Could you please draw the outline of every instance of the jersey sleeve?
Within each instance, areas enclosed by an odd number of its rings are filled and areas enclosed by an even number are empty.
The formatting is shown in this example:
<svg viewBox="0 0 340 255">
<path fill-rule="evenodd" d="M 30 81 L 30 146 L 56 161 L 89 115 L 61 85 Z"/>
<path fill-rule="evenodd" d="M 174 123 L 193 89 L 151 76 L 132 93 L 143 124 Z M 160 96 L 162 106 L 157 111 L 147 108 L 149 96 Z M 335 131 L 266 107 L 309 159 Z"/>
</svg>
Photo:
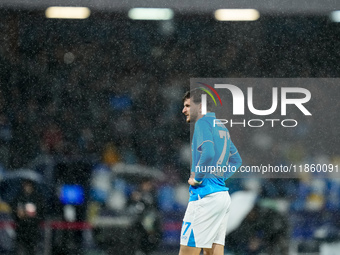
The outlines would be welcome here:
<svg viewBox="0 0 340 255">
<path fill-rule="evenodd" d="M 195 136 L 197 147 L 196 149 L 201 152 L 203 143 L 209 142 L 213 144 L 213 139 L 212 128 L 207 121 L 200 121 L 196 123 L 195 128 Z"/>
<path fill-rule="evenodd" d="M 202 167 L 207 166 L 207 167 L 212 165 L 215 154 L 214 148 L 213 137 L 211 127 L 208 122 L 204 121 L 201 121 L 195 124 L 195 138 L 197 143 L 197 148 L 195 148 L 200 154 L 199 160 L 197 164 L 195 167 L 195 180 L 199 182 L 201 182 L 206 174 L 200 171 L 196 171 L 196 166 L 199 166 L 198 170 L 202 168 L 199 168 Z"/>
</svg>

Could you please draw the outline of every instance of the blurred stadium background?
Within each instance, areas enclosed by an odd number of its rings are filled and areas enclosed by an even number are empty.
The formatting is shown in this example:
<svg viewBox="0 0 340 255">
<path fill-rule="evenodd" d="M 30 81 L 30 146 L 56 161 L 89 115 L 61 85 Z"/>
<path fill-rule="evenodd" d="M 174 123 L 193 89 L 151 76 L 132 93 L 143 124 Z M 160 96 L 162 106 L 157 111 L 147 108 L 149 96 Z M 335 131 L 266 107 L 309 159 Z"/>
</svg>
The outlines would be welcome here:
<svg viewBox="0 0 340 255">
<path fill-rule="evenodd" d="M 182 219 L 187 203 L 187 182 L 190 160 L 190 130 L 182 115 L 182 96 L 189 87 L 189 79 L 193 77 L 210 77 L 335 78 L 340 76 L 340 19 L 337 11 L 340 7 L 335 1 L 212 1 L 109 1 L 53 1 L 1 0 L 0 5 L 0 253 L 12 254 L 15 243 L 15 230 L 9 205 L 19 190 L 21 179 L 32 179 L 45 199 L 45 216 L 38 254 L 177 254 Z M 339 254 L 340 228 L 340 180 L 335 178 L 312 179 L 308 175 L 291 179 L 234 179 L 227 182 L 236 201 L 248 199 L 251 206 L 245 210 L 244 220 L 227 239 L 226 254 Z M 334 140 L 339 134 L 339 126 L 335 126 L 320 138 L 323 142 L 321 148 L 310 141 L 311 134 L 317 134 L 322 126 L 317 123 L 308 123 L 297 130 L 271 138 L 265 133 L 244 134 L 236 128 L 230 132 L 246 164 L 258 163 L 269 153 L 276 155 L 278 163 L 300 163 L 318 157 L 321 162 L 340 164 L 340 150 Z M 253 21 L 219 21 L 214 15 L 219 8 L 256 9 Z M 47 18 L 47 7 L 54 6 L 87 6 L 83 19 Z M 130 10 L 136 7 L 170 8 L 151 20 L 138 20 L 139 13 Z M 336 112 L 328 111 L 324 118 L 336 118 Z M 334 101 L 329 101 L 329 109 L 334 109 Z M 327 151 L 327 145 L 333 147 L 332 154 Z M 334 88 L 333 95 L 340 95 L 340 91 Z M 151 19 L 154 13 L 148 13 L 147 18 Z M 286 135 L 295 138 L 286 141 Z"/>
</svg>

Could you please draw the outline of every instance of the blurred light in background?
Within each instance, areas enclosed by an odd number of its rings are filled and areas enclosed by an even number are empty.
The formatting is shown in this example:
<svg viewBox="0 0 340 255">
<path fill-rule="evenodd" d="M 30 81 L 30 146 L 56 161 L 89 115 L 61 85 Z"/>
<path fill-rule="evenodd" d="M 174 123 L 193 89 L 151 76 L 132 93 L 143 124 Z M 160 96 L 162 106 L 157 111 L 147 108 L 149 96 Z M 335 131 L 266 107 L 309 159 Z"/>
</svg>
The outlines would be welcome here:
<svg viewBox="0 0 340 255">
<path fill-rule="evenodd" d="M 340 22 L 340 11 L 333 11 L 332 13 L 331 11 L 330 18 L 333 22 Z"/>
<path fill-rule="evenodd" d="M 221 21 L 254 21 L 260 18 L 260 14 L 257 10 L 253 9 L 219 9 L 215 11 L 215 19 Z"/>
<path fill-rule="evenodd" d="M 78 185 L 68 185 L 64 184 L 66 185 L 62 185 L 60 189 L 60 200 L 63 204 L 68 205 L 68 204 L 73 205 L 82 205 L 85 200 L 84 194 L 84 190 L 82 186 Z"/>
<path fill-rule="evenodd" d="M 89 17 L 91 12 L 90 13 L 90 9 L 86 7 L 64 7 L 58 6 L 60 7 L 50 7 L 46 9 L 45 14 L 47 18 L 64 19 L 85 19 Z"/>
<path fill-rule="evenodd" d="M 72 52 L 68 52 L 64 54 L 64 63 L 66 64 L 70 64 L 74 62 L 75 58 L 74 54 Z"/>
<path fill-rule="evenodd" d="M 168 8 L 133 8 L 129 10 L 128 15 L 130 19 L 137 20 L 170 20 L 173 18 L 174 14 L 173 10 Z"/>
</svg>

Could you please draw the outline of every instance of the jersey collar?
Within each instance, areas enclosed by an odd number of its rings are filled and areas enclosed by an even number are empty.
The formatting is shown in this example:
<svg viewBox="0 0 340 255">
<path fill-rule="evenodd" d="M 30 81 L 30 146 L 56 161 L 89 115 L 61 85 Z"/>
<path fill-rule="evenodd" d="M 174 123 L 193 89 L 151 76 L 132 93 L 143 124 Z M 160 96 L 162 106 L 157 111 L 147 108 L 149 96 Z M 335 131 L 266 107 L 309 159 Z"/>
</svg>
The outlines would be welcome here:
<svg viewBox="0 0 340 255">
<path fill-rule="evenodd" d="M 215 113 L 213 112 L 208 112 L 203 116 L 210 117 L 215 117 L 216 119 Z"/>
</svg>

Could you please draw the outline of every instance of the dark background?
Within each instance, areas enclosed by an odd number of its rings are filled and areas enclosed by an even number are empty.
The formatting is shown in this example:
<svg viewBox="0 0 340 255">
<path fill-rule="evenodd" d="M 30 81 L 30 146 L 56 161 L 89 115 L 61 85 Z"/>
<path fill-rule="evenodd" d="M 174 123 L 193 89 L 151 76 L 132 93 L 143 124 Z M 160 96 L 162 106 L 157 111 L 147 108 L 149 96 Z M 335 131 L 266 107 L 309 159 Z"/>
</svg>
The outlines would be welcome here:
<svg viewBox="0 0 340 255">
<path fill-rule="evenodd" d="M 190 148 L 189 142 L 190 130 L 182 114 L 182 96 L 190 86 L 190 78 L 198 77 L 215 78 L 336 78 L 340 76 L 339 55 L 340 25 L 330 21 L 327 15 L 294 15 L 264 14 L 256 22 L 219 22 L 206 14 L 176 14 L 172 21 L 132 21 L 122 12 L 113 13 L 93 11 L 88 20 L 47 20 L 43 12 L 2 8 L 0 12 L 0 160 L 3 172 L 11 172 L 23 167 L 35 168 L 55 190 L 61 183 L 78 181 L 85 187 L 89 209 L 91 203 L 99 203 L 104 214 L 115 215 L 116 211 L 106 208 L 106 202 L 92 195 L 91 176 L 95 175 L 98 165 L 114 169 L 115 164 L 120 163 L 153 167 L 167 176 L 167 180 L 155 182 L 155 192 L 163 218 L 164 235 L 163 240 L 164 247 L 178 247 L 178 238 L 181 221 L 186 205 L 179 198 L 186 194 L 186 182 L 189 174 Z M 324 119 L 299 124 L 299 128 L 288 130 L 278 130 L 273 137 L 266 133 L 250 132 L 237 128 L 231 131 L 232 139 L 247 165 L 258 164 L 271 158 L 279 164 L 322 162 L 339 164 L 338 129 L 337 115 L 339 90 L 335 84 L 328 91 L 317 87 L 313 88 L 309 110 Z M 288 205 L 282 212 L 288 217 L 291 230 L 288 242 L 314 240 L 314 231 L 327 222 L 337 227 L 340 204 L 340 189 L 338 179 L 313 179 L 306 175 L 298 178 L 281 180 L 271 179 L 253 180 L 230 180 L 228 184 L 232 192 L 243 190 L 258 192 L 260 200 L 271 201 L 276 209 L 278 201 L 286 201 Z M 121 189 L 127 198 L 138 185 L 133 184 L 122 187 L 122 183 L 112 181 L 114 190 Z M 52 203 L 47 205 L 54 212 Z M 44 164 L 36 164 L 47 158 Z M 316 218 L 315 224 L 307 224 Z M 76 172 L 79 161 L 82 165 Z"/>
</svg>

